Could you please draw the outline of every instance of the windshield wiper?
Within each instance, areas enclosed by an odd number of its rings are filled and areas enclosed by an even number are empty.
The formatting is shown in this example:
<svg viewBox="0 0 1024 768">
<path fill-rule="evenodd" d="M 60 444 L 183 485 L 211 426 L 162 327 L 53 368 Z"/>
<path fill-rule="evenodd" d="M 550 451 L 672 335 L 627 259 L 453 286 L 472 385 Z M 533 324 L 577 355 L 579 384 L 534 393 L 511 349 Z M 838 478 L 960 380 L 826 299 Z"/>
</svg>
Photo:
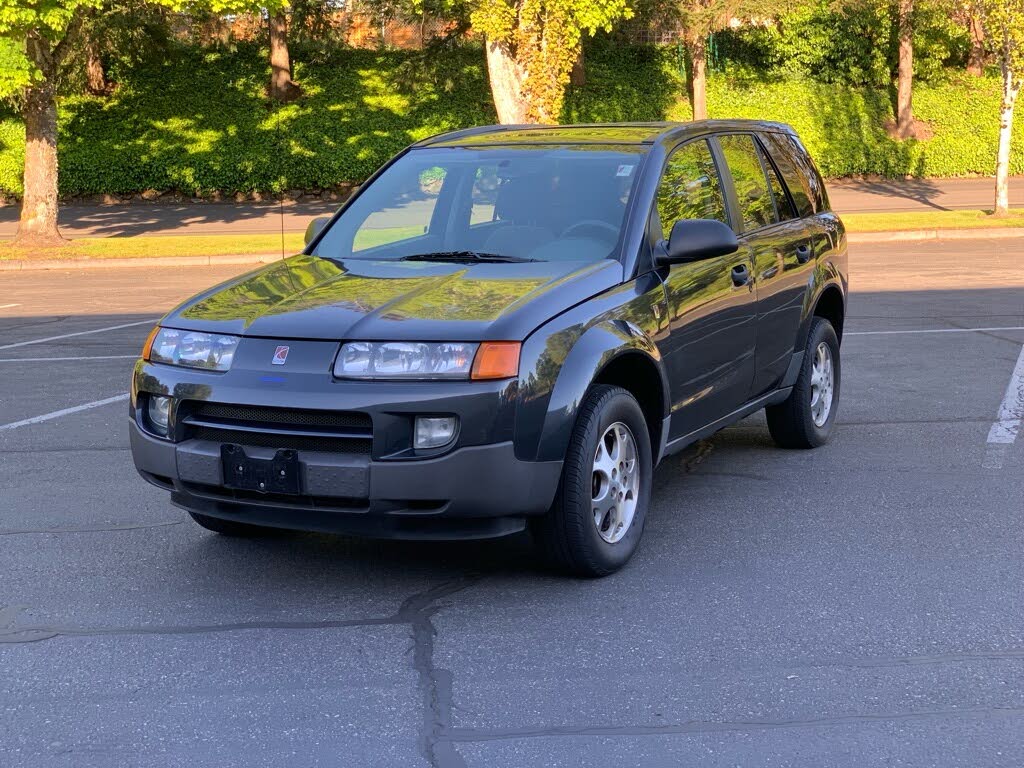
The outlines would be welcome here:
<svg viewBox="0 0 1024 768">
<path fill-rule="evenodd" d="M 402 257 L 402 261 L 434 261 L 476 263 L 511 263 L 536 262 L 536 259 L 524 258 L 491 253 L 468 250 L 460 250 L 456 251 L 433 252 Z"/>
</svg>

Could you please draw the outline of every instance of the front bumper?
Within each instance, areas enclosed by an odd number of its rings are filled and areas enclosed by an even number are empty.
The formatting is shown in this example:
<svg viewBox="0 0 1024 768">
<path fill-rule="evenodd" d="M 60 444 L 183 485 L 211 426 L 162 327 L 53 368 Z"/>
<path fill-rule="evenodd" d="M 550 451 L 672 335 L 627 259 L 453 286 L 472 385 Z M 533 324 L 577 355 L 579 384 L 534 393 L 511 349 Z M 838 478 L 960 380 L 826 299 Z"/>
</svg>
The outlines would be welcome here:
<svg viewBox="0 0 1024 768">
<path fill-rule="evenodd" d="M 291 496 L 238 492 L 224 487 L 220 443 L 206 440 L 187 440 L 176 444 L 150 436 L 129 419 L 130 440 L 135 466 L 146 480 L 171 492 L 173 503 L 189 511 L 250 524 L 315 531 L 336 532 L 384 538 L 427 539 L 484 538 L 509 534 L 523 529 L 527 516 L 545 513 L 554 498 L 561 472 L 561 462 L 527 462 L 516 459 L 512 441 L 460 447 L 442 456 L 405 461 L 377 461 L 369 455 L 299 451 L 303 496 Z M 247 455 L 271 459 L 274 449 L 246 447 Z"/>
</svg>

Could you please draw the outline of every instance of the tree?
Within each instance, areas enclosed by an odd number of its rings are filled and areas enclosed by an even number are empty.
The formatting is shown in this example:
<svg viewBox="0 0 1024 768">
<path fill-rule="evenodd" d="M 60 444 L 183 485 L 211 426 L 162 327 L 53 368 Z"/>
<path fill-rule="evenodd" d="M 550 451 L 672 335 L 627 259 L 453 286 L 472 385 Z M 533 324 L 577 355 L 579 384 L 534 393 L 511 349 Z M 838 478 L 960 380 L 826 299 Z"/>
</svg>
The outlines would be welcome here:
<svg viewBox="0 0 1024 768">
<path fill-rule="evenodd" d="M 970 50 L 968 55 L 967 72 L 976 77 L 981 77 L 984 73 L 986 55 L 985 42 L 985 33 L 981 13 L 974 3 L 968 3 L 965 12 L 971 44 Z"/>
<path fill-rule="evenodd" d="M 271 76 L 268 94 L 272 99 L 282 102 L 294 100 L 301 92 L 298 86 L 293 82 L 288 41 L 287 27 L 288 23 L 284 5 L 267 6 L 268 18 Z"/>
<path fill-rule="evenodd" d="M 0 36 L 13 40 L 23 46 L 18 67 L 29 74 L 22 90 L 20 101 L 26 136 L 23 198 L 19 226 L 15 239 L 15 243 L 37 245 L 58 244 L 62 242 L 57 225 L 57 133 L 56 80 L 60 65 L 87 12 L 99 6 L 102 0 L 0 0 Z"/>
<path fill-rule="evenodd" d="M 1009 211 L 1009 167 L 1014 108 L 1024 80 L 1024 0 L 983 0 L 983 19 L 986 35 L 995 49 L 999 60 L 1002 77 L 1002 95 L 1000 109 L 1000 123 L 996 167 L 994 216 L 1007 216 Z"/>
<path fill-rule="evenodd" d="M 289 7 L 287 0 L 208 0 L 208 9 L 217 14 L 230 13 L 246 13 L 265 14 L 268 22 L 270 77 L 267 93 L 270 98 L 280 102 L 287 102 L 296 99 L 301 93 L 301 88 L 293 81 L 288 40 L 288 22 L 287 11 Z"/>
<path fill-rule="evenodd" d="M 898 0 L 896 24 L 898 36 L 897 101 L 895 134 L 899 138 L 911 138 L 914 134 L 914 122 L 912 102 L 913 70 L 913 30 L 914 0 Z"/>
<path fill-rule="evenodd" d="M 674 9 L 683 30 L 683 42 L 686 47 L 690 65 L 688 86 L 694 120 L 706 119 L 707 40 L 709 36 L 727 28 L 733 20 L 745 21 L 770 19 L 782 11 L 785 4 L 774 0 L 679 0 Z"/>
<path fill-rule="evenodd" d="M 582 34 L 594 35 L 600 28 L 609 31 L 616 21 L 633 16 L 626 0 L 477 0 L 471 15 L 473 27 L 485 35 L 487 64 L 492 94 L 499 120 L 503 125 L 529 122 L 554 123 L 558 120 L 571 72 L 580 55 Z"/>
</svg>

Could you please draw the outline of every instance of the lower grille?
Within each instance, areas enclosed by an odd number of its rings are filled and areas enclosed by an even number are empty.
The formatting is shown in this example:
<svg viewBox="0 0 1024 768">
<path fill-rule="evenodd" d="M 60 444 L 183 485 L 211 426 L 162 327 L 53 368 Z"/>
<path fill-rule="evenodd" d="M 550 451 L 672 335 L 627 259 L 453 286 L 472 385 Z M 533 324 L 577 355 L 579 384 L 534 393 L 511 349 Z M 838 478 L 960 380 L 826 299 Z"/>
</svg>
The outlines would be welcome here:
<svg viewBox="0 0 1024 768">
<path fill-rule="evenodd" d="M 247 425 L 257 424 L 278 427 L 292 426 L 322 428 L 341 428 L 347 431 L 358 430 L 370 431 L 372 426 L 370 416 L 364 413 L 345 411 L 327 411 L 227 404 L 210 402 L 193 402 L 188 404 L 188 415 L 203 421 L 219 421 L 243 423 Z"/>
<path fill-rule="evenodd" d="M 269 432 L 265 433 L 216 428 L 207 426 L 193 426 L 189 431 L 189 437 L 193 439 L 276 449 L 292 449 L 302 451 L 314 451 L 355 454 L 370 454 L 371 440 L 366 438 L 296 435 Z"/>
<path fill-rule="evenodd" d="M 185 427 L 184 439 L 194 439 L 256 447 L 364 455 L 370 454 L 372 441 L 372 422 L 369 414 L 358 412 L 317 410 L 241 405 L 201 401 L 184 401 L 177 411 Z"/>
</svg>

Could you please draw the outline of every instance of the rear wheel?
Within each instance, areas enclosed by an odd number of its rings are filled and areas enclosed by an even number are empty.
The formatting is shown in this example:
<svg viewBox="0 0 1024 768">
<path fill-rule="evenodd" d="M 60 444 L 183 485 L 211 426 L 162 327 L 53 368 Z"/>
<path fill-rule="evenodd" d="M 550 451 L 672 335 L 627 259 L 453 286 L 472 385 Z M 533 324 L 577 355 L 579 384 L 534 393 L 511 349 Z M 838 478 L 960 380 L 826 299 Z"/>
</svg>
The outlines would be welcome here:
<svg viewBox="0 0 1024 768">
<path fill-rule="evenodd" d="M 552 508 L 534 523 L 533 530 L 539 546 L 553 565 L 572 574 L 591 577 L 608 575 L 626 564 L 637 548 L 643 529 L 650 496 L 652 472 L 652 454 L 648 429 L 642 410 L 633 396 L 622 388 L 605 385 L 592 387 L 581 407 L 565 458 L 561 482 Z"/>
<path fill-rule="evenodd" d="M 800 373 L 789 397 L 783 403 L 765 408 L 770 433 L 777 444 L 785 448 L 815 448 L 827 442 L 832 432 L 837 412 L 840 389 L 840 347 L 835 331 L 827 319 L 816 317 L 811 325 Z"/>
<path fill-rule="evenodd" d="M 277 529 L 209 516 L 190 511 L 189 514 L 195 522 L 204 528 L 222 535 L 237 537 L 252 537 L 273 535 L 279 532 Z"/>
</svg>

